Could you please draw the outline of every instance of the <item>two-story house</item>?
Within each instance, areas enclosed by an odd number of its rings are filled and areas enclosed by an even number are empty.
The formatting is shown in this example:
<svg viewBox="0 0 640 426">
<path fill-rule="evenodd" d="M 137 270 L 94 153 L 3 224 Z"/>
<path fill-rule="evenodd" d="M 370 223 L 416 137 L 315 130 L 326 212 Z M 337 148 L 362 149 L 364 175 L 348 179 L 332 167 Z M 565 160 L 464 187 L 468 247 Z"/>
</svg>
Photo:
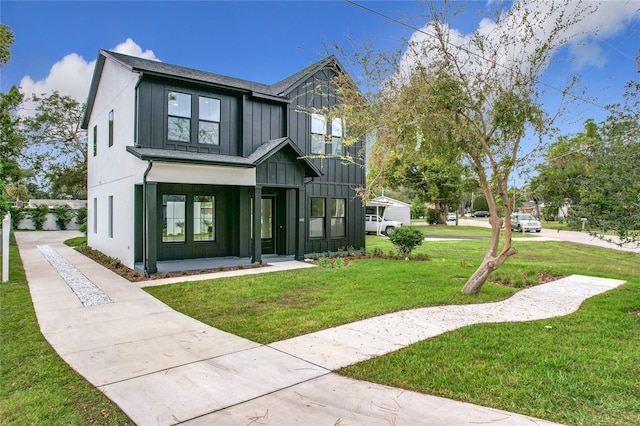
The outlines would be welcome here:
<svg viewBox="0 0 640 426">
<path fill-rule="evenodd" d="M 156 273 L 158 261 L 235 256 L 250 257 L 252 262 L 261 262 L 265 254 L 289 255 L 301 260 L 306 254 L 334 251 L 342 247 L 364 248 L 364 209 L 354 189 L 365 185 L 364 168 L 340 161 L 341 154 L 360 155 L 361 144 L 347 146 L 343 142 L 346 125 L 341 118 L 329 117 L 324 111 L 337 105 L 333 76 L 344 70 L 333 56 L 328 57 L 273 85 L 262 84 L 107 51 L 99 50 L 82 126 L 88 130 L 88 245 L 131 266 L 143 264 L 146 273 Z"/>
</svg>

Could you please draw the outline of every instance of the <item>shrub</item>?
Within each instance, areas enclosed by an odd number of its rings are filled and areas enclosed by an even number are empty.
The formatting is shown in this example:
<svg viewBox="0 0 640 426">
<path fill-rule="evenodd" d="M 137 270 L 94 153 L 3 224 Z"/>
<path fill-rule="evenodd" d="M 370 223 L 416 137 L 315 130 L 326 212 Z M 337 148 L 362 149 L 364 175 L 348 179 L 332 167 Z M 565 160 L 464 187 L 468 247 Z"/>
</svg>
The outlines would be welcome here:
<svg viewBox="0 0 640 426">
<path fill-rule="evenodd" d="M 42 230 L 44 223 L 46 219 L 46 215 L 49 213 L 49 209 L 47 205 L 40 204 L 26 211 L 28 215 L 32 221 L 35 230 Z"/>
<path fill-rule="evenodd" d="M 10 209 L 12 225 L 13 229 L 18 229 L 18 227 L 21 221 L 25 218 L 26 214 L 26 212 L 24 208 L 20 206 L 11 206 Z"/>
<path fill-rule="evenodd" d="M 51 211 L 55 218 L 57 228 L 60 230 L 66 230 L 68 223 L 74 218 L 74 214 L 70 206 L 66 204 L 62 204 L 64 205 L 59 205 L 54 207 Z"/>
<path fill-rule="evenodd" d="M 82 207 L 77 210 L 75 215 L 76 217 L 75 221 L 77 225 L 81 226 L 81 225 L 86 223 L 87 219 L 87 209 L 86 207 Z"/>
<path fill-rule="evenodd" d="M 426 217 L 426 219 L 428 223 L 433 225 L 442 223 L 442 218 L 439 211 L 432 209 L 428 209 Z"/>
<path fill-rule="evenodd" d="M 424 236 L 421 230 L 415 227 L 409 226 L 403 226 L 396 229 L 387 236 L 394 245 L 402 257 L 403 256 L 407 261 L 414 248 L 421 244 L 424 239 Z"/>
<path fill-rule="evenodd" d="M 86 222 L 79 224 L 79 231 L 83 233 L 86 237 L 87 233 L 87 230 L 88 226 L 87 222 Z"/>
</svg>

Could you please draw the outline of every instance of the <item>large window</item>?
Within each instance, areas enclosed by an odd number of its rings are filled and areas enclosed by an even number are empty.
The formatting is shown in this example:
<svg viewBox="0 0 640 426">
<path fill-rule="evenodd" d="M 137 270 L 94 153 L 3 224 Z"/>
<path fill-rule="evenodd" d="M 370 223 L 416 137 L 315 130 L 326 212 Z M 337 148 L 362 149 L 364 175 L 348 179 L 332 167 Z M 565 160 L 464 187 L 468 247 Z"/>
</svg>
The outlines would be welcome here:
<svg viewBox="0 0 640 426">
<path fill-rule="evenodd" d="M 199 105 L 198 142 L 202 144 L 219 145 L 220 112 L 220 100 L 206 97 L 199 97 Z"/>
<path fill-rule="evenodd" d="M 309 233 L 309 237 L 313 238 L 325 237 L 325 198 L 311 198 L 310 210 Z"/>
<path fill-rule="evenodd" d="M 326 119 L 323 115 L 312 113 L 311 116 L 311 154 L 325 154 L 326 130 Z"/>
<path fill-rule="evenodd" d="M 336 156 L 343 156 L 343 122 L 342 118 L 333 118 L 331 126 L 332 141 L 332 154 Z"/>
<path fill-rule="evenodd" d="M 193 237 L 194 241 L 211 241 L 215 240 L 215 197 L 207 195 L 198 195 L 194 197 L 193 210 L 194 214 L 193 221 Z"/>
<path fill-rule="evenodd" d="M 108 145 L 109 147 L 113 146 L 114 140 L 114 112 L 112 109 L 109 113 L 108 120 Z"/>
<path fill-rule="evenodd" d="M 185 215 L 186 195 L 163 195 L 162 200 L 163 204 L 162 209 L 163 217 L 162 240 L 164 242 L 185 242 L 185 233 L 186 219 Z"/>
<path fill-rule="evenodd" d="M 331 237 L 346 237 L 346 220 L 345 222 L 346 214 L 346 199 L 339 198 L 331 200 Z"/>
<path fill-rule="evenodd" d="M 168 94 L 168 118 L 167 137 L 169 140 L 183 142 L 190 142 L 191 115 L 191 95 L 170 91 Z"/>
</svg>

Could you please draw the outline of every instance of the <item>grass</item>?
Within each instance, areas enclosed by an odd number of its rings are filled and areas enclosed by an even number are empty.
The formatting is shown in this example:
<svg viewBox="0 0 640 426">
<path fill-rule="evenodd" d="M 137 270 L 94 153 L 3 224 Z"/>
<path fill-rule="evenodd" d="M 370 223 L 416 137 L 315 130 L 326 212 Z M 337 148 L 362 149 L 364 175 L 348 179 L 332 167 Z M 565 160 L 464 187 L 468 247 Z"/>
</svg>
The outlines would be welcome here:
<svg viewBox="0 0 640 426">
<path fill-rule="evenodd" d="M 371 259 L 351 262 L 348 267 L 327 269 L 318 268 L 232 278 L 145 288 L 148 292 L 183 313 L 213 326 L 264 344 L 273 342 L 365 318 L 403 309 L 453 303 L 477 303 L 503 299 L 514 293 L 513 289 L 489 283 L 479 295 L 471 297 L 459 294 L 461 284 L 459 278 L 470 274 L 470 267 L 454 263 L 446 268 L 433 267 L 433 262 L 401 261 L 378 259 Z"/>
<path fill-rule="evenodd" d="M 563 242 L 539 242 L 522 239 L 513 242 L 518 252 L 494 276 L 518 286 L 530 285 L 537 273 L 565 275 L 580 274 L 625 279 L 629 284 L 587 300 L 579 311 L 566 317 L 523 323 L 474 325 L 424 341 L 394 353 L 343 369 L 339 373 L 356 378 L 461 400 L 573 425 L 617 425 L 640 424 L 640 317 L 632 313 L 640 310 L 640 256 L 620 251 Z M 517 290 L 488 283 L 477 297 L 460 296 L 459 289 L 481 261 L 487 242 L 480 240 L 460 241 L 426 241 L 415 252 L 429 254 L 430 262 L 409 262 L 371 259 L 352 262 L 346 268 L 305 270 L 277 274 L 148 288 L 149 292 L 179 310 L 212 325 L 263 343 L 278 340 L 394 310 L 434 304 L 474 303 L 502 298 Z M 367 251 L 378 248 L 386 253 L 393 247 L 385 237 L 367 237 Z"/>
<path fill-rule="evenodd" d="M 0 424 L 7 425 L 61 424 L 68 425 L 88 424 L 103 425 L 118 425 L 131 424 L 130 420 L 105 396 L 69 367 L 56 353 L 41 334 L 32 303 L 25 275 L 17 247 L 12 245 L 9 252 L 10 258 L 9 282 L 0 284 L 0 306 L 2 314 L 0 322 Z"/>
<path fill-rule="evenodd" d="M 427 340 L 395 353 L 343 369 L 340 374 L 397 387 L 521 413 L 557 422 L 575 425 L 621 425 L 640 424 L 640 318 L 629 313 L 640 309 L 640 282 L 636 279 L 619 289 L 587 300 L 579 311 L 566 317 L 525 323 L 489 324 L 471 326 Z"/>
</svg>

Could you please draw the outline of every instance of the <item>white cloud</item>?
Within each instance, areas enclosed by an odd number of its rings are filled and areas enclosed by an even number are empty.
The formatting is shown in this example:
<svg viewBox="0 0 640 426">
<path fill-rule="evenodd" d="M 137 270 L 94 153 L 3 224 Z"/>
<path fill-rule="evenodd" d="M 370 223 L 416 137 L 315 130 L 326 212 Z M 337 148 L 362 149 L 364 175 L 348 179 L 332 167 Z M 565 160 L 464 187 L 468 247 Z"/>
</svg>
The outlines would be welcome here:
<svg viewBox="0 0 640 426">
<path fill-rule="evenodd" d="M 539 1 L 519 0 L 511 6 L 510 15 L 503 15 L 499 24 L 490 19 L 482 19 L 476 30 L 495 50 L 494 54 L 480 51 L 473 42 L 473 34 L 463 34 L 454 28 L 445 25 L 441 29 L 446 35 L 451 45 L 463 47 L 455 53 L 459 60 L 471 73 L 480 73 L 497 63 L 506 73 L 512 66 L 527 67 L 527 63 L 518 62 L 526 58 L 543 44 L 557 22 L 568 24 L 572 18 L 578 19 L 574 24 L 563 27 L 559 38 L 571 54 L 574 68 L 579 69 L 586 66 L 605 67 L 607 60 L 605 49 L 600 48 L 600 43 L 626 29 L 632 21 L 640 21 L 640 4 L 635 1 L 568 1 L 565 6 L 561 1 Z M 411 36 L 410 44 L 431 50 L 427 58 L 420 52 L 416 55 L 409 49 L 402 58 L 400 74 L 405 75 L 419 60 L 424 65 L 437 59 L 430 48 L 434 46 L 436 39 L 433 35 L 435 30 L 434 23 L 430 22 Z M 513 40 L 515 35 L 520 37 L 519 44 L 515 46 L 507 45 L 502 41 L 506 38 Z M 527 26 L 520 23 L 527 22 L 529 27 L 536 30 L 527 34 Z M 488 6 L 495 4 L 489 0 Z M 480 59 L 489 56 L 486 60 Z"/>
<path fill-rule="evenodd" d="M 47 76 L 43 80 L 34 81 L 28 74 L 21 79 L 20 86 L 21 91 L 28 99 L 33 94 L 39 95 L 51 93 L 56 90 L 62 95 L 69 96 L 80 102 L 86 101 L 95 64 L 95 60 L 88 62 L 81 56 L 75 53 L 70 53 L 52 66 Z M 128 39 L 111 50 L 116 52 L 147 59 L 158 60 L 152 50 L 143 50 L 133 39 Z M 33 102 L 26 101 L 21 112 L 25 115 L 33 115 Z"/>
</svg>

